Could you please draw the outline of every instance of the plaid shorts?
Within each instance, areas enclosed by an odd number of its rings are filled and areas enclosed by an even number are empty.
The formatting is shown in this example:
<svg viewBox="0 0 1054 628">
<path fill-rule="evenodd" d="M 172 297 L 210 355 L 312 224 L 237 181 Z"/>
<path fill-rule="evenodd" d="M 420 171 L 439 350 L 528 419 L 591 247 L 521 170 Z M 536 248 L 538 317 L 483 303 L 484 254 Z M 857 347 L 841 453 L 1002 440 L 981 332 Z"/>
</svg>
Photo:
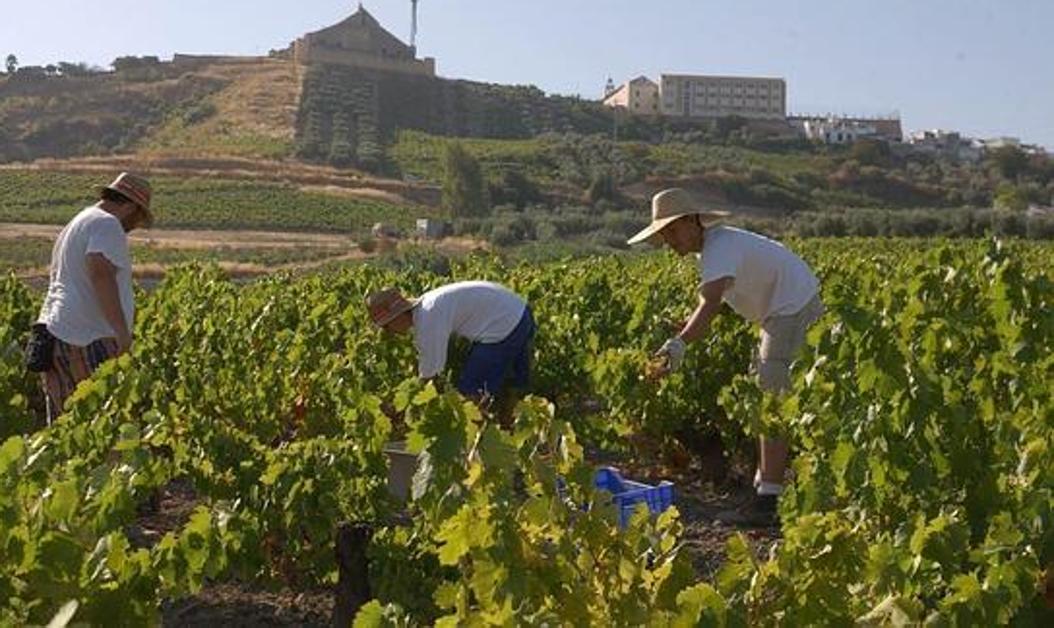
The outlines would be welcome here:
<svg viewBox="0 0 1054 628">
<path fill-rule="evenodd" d="M 80 382 L 89 377 L 104 362 L 117 355 L 118 348 L 116 340 L 112 338 L 99 339 L 86 346 L 75 346 L 55 338 L 54 343 L 53 360 L 51 369 L 41 374 L 41 379 L 46 398 L 47 414 L 49 424 L 55 420 L 63 413 L 65 401 Z"/>
</svg>

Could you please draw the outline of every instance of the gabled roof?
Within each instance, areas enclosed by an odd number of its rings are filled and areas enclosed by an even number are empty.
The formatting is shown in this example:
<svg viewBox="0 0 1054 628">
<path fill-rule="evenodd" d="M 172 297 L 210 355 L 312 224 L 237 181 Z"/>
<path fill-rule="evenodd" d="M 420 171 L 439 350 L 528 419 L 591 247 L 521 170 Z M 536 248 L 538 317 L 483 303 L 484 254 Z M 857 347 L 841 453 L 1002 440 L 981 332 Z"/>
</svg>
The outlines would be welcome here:
<svg viewBox="0 0 1054 628">
<path fill-rule="evenodd" d="M 360 3 L 356 12 L 338 23 L 311 33 L 310 36 L 324 38 L 328 35 L 333 35 L 350 30 L 361 31 L 365 30 L 373 44 L 385 44 L 389 46 L 397 45 L 408 50 L 409 46 L 383 27 L 377 19 L 363 7 Z"/>
<path fill-rule="evenodd" d="M 628 83 L 631 84 L 635 84 L 643 82 L 653 85 L 658 85 L 646 76 L 642 75 L 630 80 Z"/>
</svg>

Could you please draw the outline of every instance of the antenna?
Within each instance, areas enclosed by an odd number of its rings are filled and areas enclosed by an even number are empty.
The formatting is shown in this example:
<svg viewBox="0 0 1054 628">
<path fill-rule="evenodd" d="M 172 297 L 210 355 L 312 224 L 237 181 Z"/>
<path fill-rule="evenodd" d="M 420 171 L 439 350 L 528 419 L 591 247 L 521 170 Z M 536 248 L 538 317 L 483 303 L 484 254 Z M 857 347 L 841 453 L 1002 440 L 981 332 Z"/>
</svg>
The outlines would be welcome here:
<svg viewBox="0 0 1054 628">
<path fill-rule="evenodd" d="M 417 10 L 418 0 L 411 0 L 412 8 L 412 18 L 411 29 L 410 46 L 416 51 L 417 22 Z"/>
</svg>

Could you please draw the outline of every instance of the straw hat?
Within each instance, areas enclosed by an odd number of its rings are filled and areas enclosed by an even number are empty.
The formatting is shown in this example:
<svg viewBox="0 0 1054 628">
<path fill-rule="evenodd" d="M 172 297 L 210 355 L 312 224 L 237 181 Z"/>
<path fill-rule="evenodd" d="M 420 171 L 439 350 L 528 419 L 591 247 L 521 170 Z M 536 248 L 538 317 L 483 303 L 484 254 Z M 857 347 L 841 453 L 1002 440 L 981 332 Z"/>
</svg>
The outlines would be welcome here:
<svg viewBox="0 0 1054 628">
<path fill-rule="evenodd" d="M 375 325 L 383 327 L 391 322 L 400 315 L 413 309 L 418 303 L 418 299 L 405 299 L 396 288 L 386 288 L 370 295 L 367 300 L 367 307 L 369 314 Z"/>
<path fill-rule="evenodd" d="M 145 178 L 126 172 L 121 172 L 113 182 L 100 189 L 108 189 L 123 195 L 143 210 L 145 217 L 141 225 L 145 228 L 149 228 L 154 223 L 154 217 L 150 207 L 152 192 L 150 184 Z"/>
<path fill-rule="evenodd" d="M 692 198 L 691 194 L 682 188 L 670 188 L 655 194 L 652 199 L 652 219 L 651 224 L 628 240 L 628 244 L 635 244 L 653 239 L 667 226 L 681 217 L 689 215 L 698 215 L 704 223 L 711 223 L 731 215 L 729 211 L 707 207 Z M 720 201 L 707 200 L 706 205 L 715 204 Z"/>
</svg>

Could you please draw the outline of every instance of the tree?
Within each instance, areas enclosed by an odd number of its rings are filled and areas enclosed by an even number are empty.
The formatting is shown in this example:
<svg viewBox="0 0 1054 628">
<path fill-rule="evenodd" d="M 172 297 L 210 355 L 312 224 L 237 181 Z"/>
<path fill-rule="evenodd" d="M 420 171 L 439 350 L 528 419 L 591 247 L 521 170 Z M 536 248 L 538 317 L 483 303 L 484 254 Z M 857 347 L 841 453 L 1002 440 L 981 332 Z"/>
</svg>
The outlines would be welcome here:
<svg viewBox="0 0 1054 628">
<path fill-rule="evenodd" d="M 1027 209 L 1029 204 L 1029 198 L 1026 190 L 1019 186 L 1004 183 L 999 186 L 993 201 L 994 208 L 1002 210 L 1021 211 Z"/>
<path fill-rule="evenodd" d="M 619 194 L 616 179 L 610 170 L 599 170 L 593 174 L 589 187 L 586 189 L 585 199 L 589 204 L 594 205 L 603 200 L 613 202 L 618 202 L 619 198 Z"/>
<path fill-rule="evenodd" d="M 14 74 L 18 67 L 19 63 L 17 57 L 13 54 L 9 54 L 6 58 L 6 69 L 8 74 Z"/>
<path fill-rule="evenodd" d="M 500 179 L 490 185 L 490 200 L 495 205 L 501 205 L 506 204 L 515 206 L 519 210 L 523 210 L 526 206 L 544 201 L 544 197 L 535 183 L 519 170 L 507 169 L 503 173 Z"/>
<path fill-rule="evenodd" d="M 869 138 L 863 138 L 854 142 L 850 150 L 850 156 L 862 165 L 869 166 L 885 166 L 889 165 L 891 158 L 891 151 L 889 146 L 886 142 Z"/>
<path fill-rule="evenodd" d="M 739 116 L 731 115 L 733 116 L 724 116 L 719 118 L 712 122 L 711 129 L 718 139 L 722 141 L 728 141 L 734 132 L 746 128 L 748 123 L 746 119 Z"/>
<path fill-rule="evenodd" d="M 991 151 L 988 156 L 988 160 L 995 166 L 1003 177 L 1010 180 L 1014 180 L 1021 174 L 1025 173 L 1029 166 L 1029 159 L 1027 154 L 1019 148 L 1015 146 L 1002 146 Z"/>
<path fill-rule="evenodd" d="M 442 207 L 454 217 L 479 216 L 487 214 L 489 209 L 486 194 L 486 187 L 479 162 L 458 142 L 450 142 L 445 146 L 443 158 Z"/>
<path fill-rule="evenodd" d="M 77 63 L 61 61 L 58 64 L 59 73 L 66 77 L 83 76 L 88 73 L 87 65 L 84 63 Z"/>
</svg>

